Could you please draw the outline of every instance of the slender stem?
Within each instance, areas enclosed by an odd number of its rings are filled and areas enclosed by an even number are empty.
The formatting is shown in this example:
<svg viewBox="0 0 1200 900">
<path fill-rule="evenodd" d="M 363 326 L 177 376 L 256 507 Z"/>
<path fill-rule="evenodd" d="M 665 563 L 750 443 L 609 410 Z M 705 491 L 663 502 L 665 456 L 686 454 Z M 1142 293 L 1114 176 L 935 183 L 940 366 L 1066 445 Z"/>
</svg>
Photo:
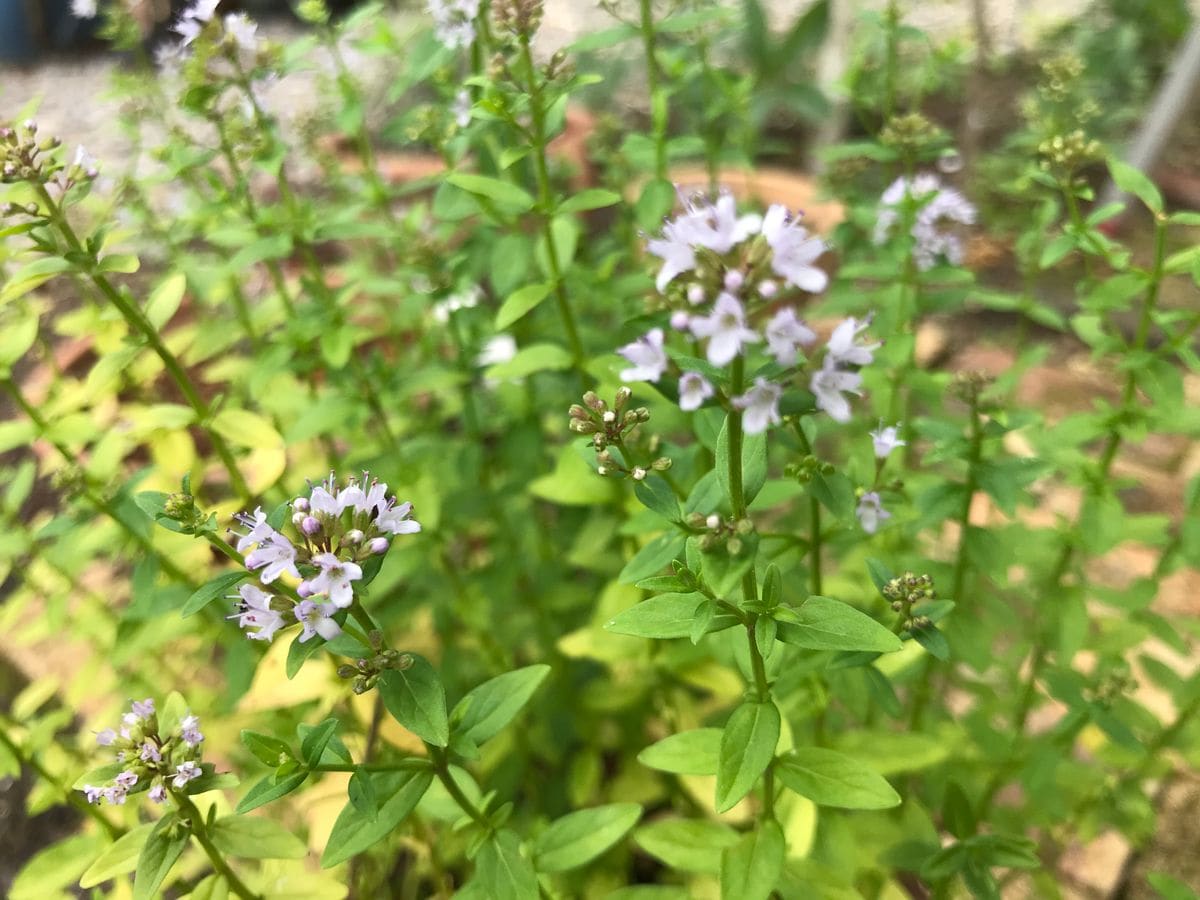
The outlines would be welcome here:
<svg viewBox="0 0 1200 900">
<path fill-rule="evenodd" d="M 203 816 L 188 796 L 176 790 L 170 790 L 171 795 L 181 814 L 188 819 L 190 832 L 203 849 L 218 874 L 225 879 L 231 891 L 243 900 L 259 900 L 259 895 L 250 890 L 234 872 L 220 851 L 213 843 L 207 832 L 207 828 Z"/>
<path fill-rule="evenodd" d="M 111 304 L 118 310 L 129 325 L 144 337 L 197 416 L 199 427 L 204 431 L 228 472 L 231 486 L 243 501 L 248 502 L 253 496 L 237 466 L 234 456 L 222 436 L 212 429 L 210 423 L 211 411 L 199 394 L 194 384 L 174 354 L 166 347 L 154 326 L 137 307 L 126 299 L 101 272 L 96 271 L 94 265 L 90 264 L 80 270 Z M 34 185 L 35 189 L 52 223 L 74 253 L 84 257 L 93 258 L 91 254 L 83 247 L 62 210 L 42 185 Z"/>
<path fill-rule="evenodd" d="M 62 785 L 49 771 L 34 754 L 26 754 L 16 742 L 9 735 L 6 727 L 0 727 L 0 742 L 17 761 L 20 765 L 29 767 L 45 782 L 57 790 L 69 805 L 73 806 L 80 812 L 94 819 L 103 829 L 111 840 L 115 840 L 125 833 L 121 827 L 109 821 L 97 807 L 89 803 L 74 791 Z"/>
<path fill-rule="evenodd" d="M 821 559 L 822 547 L 820 502 L 811 489 L 808 493 L 809 509 L 809 546 L 808 551 L 811 593 L 815 595 L 822 595 L 822 564 Z M 794 422 L 794 428 L 804 453 L 809 456 L 813 456 L 813 449 L 803 430 L 800 420 Z"/>
<path fill-rule="evenodd" d="M 491 833 L 492 825 L 485 815 L 465 794 L 454 779 L 449 769 L 448 757 L 444 749 L 427 745 L 434 768 L 435 774 L 463 812 L 486 832 Z"/>
<path fill-rule="evenodd" d="M 545 242 L 550 273 L 556 302 L 572 352 L 575 369 L 586 383 L 588 379 L 583 367 L 584 353 L 575 319 L 567 296 L 557 244 L 551 225 L 550 212 L 553 200 L 547 161 L 546 145 L 545 110 L 541 84 L 532 56 L 528 35 L 521 35 L 521 57 L 529 79 L 528 89 L 529 93 L 534 164 L 538 193 L 539 214 L 542 237 Z"/>
<path fill-rule="evenodd" d="M 666 127 L 665 112 L 666 104 L 659 101 L 659 69 L 656 56 L 656 36 L 654 25 L 652 0 L 640 0 L 640 26 L 645 58 L 647 85 L 655 147 L 655 175 L 657 179 L 667 179 Z"/>
</svg>

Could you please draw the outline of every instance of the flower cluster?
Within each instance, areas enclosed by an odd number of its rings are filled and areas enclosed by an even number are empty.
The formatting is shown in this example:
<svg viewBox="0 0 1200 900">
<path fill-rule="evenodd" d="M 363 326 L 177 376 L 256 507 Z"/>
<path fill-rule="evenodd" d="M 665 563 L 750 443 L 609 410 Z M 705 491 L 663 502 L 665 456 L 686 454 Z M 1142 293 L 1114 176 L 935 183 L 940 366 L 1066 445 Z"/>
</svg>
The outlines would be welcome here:
<svg viewBox="0 0 1200 900">
<path fill-rule="evenodd" d="M 178 63 L 206 29 L 212 27 L 213 45 L 226 51 L 238 67 L 252 68 L 257 62 L 263 46 L 258 37 L 258 25 L 245 13 L 229 13 L 222 18 L 215 15 L 221 0 L 194 0 L 181 14 L 170 30 L 180 37 L 177 43 L 160 45 L 156 50 L 156 63 L 168 69 Z M 233 75 L 228 66 L 230 60 L 218 57 L 206 60 L 214 74 Z"/>
<path fill-rule="evenodd" d="M 937 596 L 932 577 L 926 574 L 919 576 L 907 571 L 903 576 L 895 577 L 889 580 L 882 590 L 883 595 L 890 603 L 892 609 L 902 616 L 902 629 L 910 631 L 928 626 L 931 622 L 928 617 L 913 613 L 914 606 L 935 600 Z"/>
<path fill-rule="evenodd" d="M 591 435 L 592 445 L 597 455 L 597 473 L 602 476 L 621 474 L 638 481 L 644 480 L 651 471 L 664 472 L 672 466 L 672 460 L 667 457 L 656 458 L 647 466 L 634 463 L 627 443 L 639 426 L 649 420 L 649 411 L 643 407 L 630 410 L 625 409 L 633 393 L 627 386 L 621 386 L 616 393 L 612 407 L 590 390 L 583 395 L 583 405 L 577 404 L 571 406 L 569 412 L 569 428 L 576 433 Z M 621 452 L 619 457 L 613 454 L 611 447 L 615 447 Z"/>
<path fill-rule="evenodd" d="M 449 49 L 467 48 L 475 41 L 475 21 L 480 11 L 480 0 L 428 0 L 427 9 L 434 21 L 435 32 L 439 41 Z"/>
<path fill-rule="evenodd" d="M 61 195 L 77 184 L 92 181 L 99 176 L 98 162 L 83 146 L 78 146 L 70 164 L 64 164 L 58 151 L 62 142 L 54 136 L 38 138 L 39 126 L 34 120 L 27 120 L 15 127 L 0 127 L 0 183 L 25 182 L 44 185 L 53 193 Z M 5 210 L 6 214 L 21 214 L 36 215 L 38 211 L 36 204 L 27 207 L 11 204 Z"/>
<path fill-rule="evenodd" d="M 153 699 L 133 701 L 130 712 L 124 714 L 120 729 L 107 729 L 96 734 L 97 744 L 115 749 L 119 771 L 108 785 L 85 784 L 81 789 L 90 803 L 106 802 L 117 805 L 124 805 L 129 795 L 146 791 L 153 802 L 162 803 L 167 799 L 169 789 L 185 790 L 190 783 L 205 773 L 200 761 L 200 746 L 204 739 L 197 716 L 186 714 L 171 731 L 164 735 L 161 730 Z"/>
<path fill-rule="evenodd" d="M 294 540 L 272 526 L 260 506 L 253 515 L 242 513 L 234 518 L 248 530 L 237 535 L 237 551 L 244 554 L 246 569 L 258 573 L 261 584 L 245 583 L 239 587 L 237 612 L 233 615 L 250 638 L 270 641 L 279 630 L 297 620 L 302 626 L 301 642 L 317 635 L 329 640 L 342 631 L 333 616 L 354 604 L 353 582 L 363 579 L 362 562 L 386 552 L 394 535 L 418 533 L 422 526 L 411 518 L 412 504 L 388 496 L 388 486 L 364 473 L 361 479 L 351 477 L 345 487 L 338 488 L 332 473 L 326 481 L 312 487 L 308 495 L 295 498 L 291 503 Z M 299 582 L 293 594 L 269 588 L 285 574 Z"/>
<path fill-rule="evenodd" d="M 976 209 L 959 191 L 942 185 L 937 175 L 923 172 L 911 179 L 900 177 L 890 185 L 881 197 L 881 206 L 876 222 L 874 240 L 877 245 L 886 242 L 898 223 L 911 220 L 910 235 L 914 241 L 912 253 L 917 266 L 923 271 L 932 268 L 941 256 L 956 266 L 962 263 L 964 252 L 962 240 L 949 223 L 968 225 L 976 222 Z"/>
<path fill-rule="evenodd" d="M 691 200 L 680 215 L 665 222 L 662 236 L 648 241 L 647 250 L 663 261 L 655 283 L 670 313 L 670 327 L 704 344 L 707 362 L 722 368 L 747 353 L 752 346 L 764 344 L 767 353 L 790 377 L 802 354 L 817 343 L 818 337 L 790 305 L 780 305 L 788 291 L 816 293 L 828 286 L 828 275 L 814 264 L 827 248 L 823 240 L 809 233 L 782 205 L 771 205 L 765 215 L 739 215 L 732 195 L 722 194 L 713 202 Z M 818 407 L 840 421 L 846 421 L 851 413 L 845 395 L 858 393 L 862 378 L 850 368 L 869 364 L 878 345 L 861 343 L 859 336 L 868 323 L 849 319 L 837 327 L 828 342 L 822 365 L 811 373 L 809 385 Z M 664 329 L 656 328 L 616 351 L 632 364 L 620 373 L 622 380 L 658 382 L 669 370 L 678 377 L 679 405 L 686 411 L 696 410 L 719 392 L 704 372 L 674 369 L 666 350 Z M 733 407 L 743 411 L 745 432 L 756 434 L 781 421 L 779 405 L 784 390 L 780 381 L 759 375 L 748 390 L 728 398 Z"/>
</svg>

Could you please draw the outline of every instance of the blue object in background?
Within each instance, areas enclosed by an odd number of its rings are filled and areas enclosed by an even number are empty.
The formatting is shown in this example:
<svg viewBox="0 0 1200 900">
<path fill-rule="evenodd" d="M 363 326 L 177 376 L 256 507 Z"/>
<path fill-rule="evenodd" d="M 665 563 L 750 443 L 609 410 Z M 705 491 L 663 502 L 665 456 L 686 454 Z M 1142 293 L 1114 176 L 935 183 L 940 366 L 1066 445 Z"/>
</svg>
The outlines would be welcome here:
<svg viewBox="0 0 1200 900">
<path fill-rule="evenodd" d="M 94 32 L 97 20 L 82 21 L 71 15 L 70 0 L 0 0 L 0 63 L 31 63 L 41 53 L 48 50 L 63 50 L 88 37 Z"/>
</svg>

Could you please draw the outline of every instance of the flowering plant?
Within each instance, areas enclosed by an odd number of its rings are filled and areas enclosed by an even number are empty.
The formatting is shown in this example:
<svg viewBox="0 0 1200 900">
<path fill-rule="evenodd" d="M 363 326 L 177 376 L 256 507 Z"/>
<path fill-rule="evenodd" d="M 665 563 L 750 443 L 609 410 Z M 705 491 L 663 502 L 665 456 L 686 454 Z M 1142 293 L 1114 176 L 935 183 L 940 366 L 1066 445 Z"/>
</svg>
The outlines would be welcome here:
<svg viewBox="0 0 1200 900">
<path fill-rule="evenodd" d="M 538 0 L 429 2 L 419 31 L 370 4 L 337 20 L 320 0 L 296 4 L 304 28 L 285 45 L 217 0 L 196 0 L 171 17 L 169 37 L 147 53 L 132 5 L 74 3 L 132 62 L 116 76 L 132 163 L 71 150 L 24 112 L 0 130 L 0 384 L 7 398 L 0 571 L 14 586 L 2 609 L 8 651 L 32 677 L 0 714 L 0 773 L 33 773 L 28 811 L 67 806 L 74 816 L 5 887 L 15 899 L 86 891 L 116 897 L 768 898 L 1067 896 L 1074 858 L 1097 833 L 1141 847 L 1156 837 L 1155 784 L 1195 761 L 1200 680 L 1187 664 L 1196 628 L 1169 600 L 1200 559 L 1194 450 L 1195 310 L 1178 300 L 1200 282 L 1194 213 L 1170 210 L 1158 187 L 1092 137 L 1056 62 L 1028 104 L 1026 130 L 989 159 L 952 139 L 926 115 L 923 92 L 958 77 L 958 63 L 903 23 L 899 2 L 857 26 L 846 81 L 867 136 L 823 150 L 823 188 L 836 204 L 747 190 L 734 161 L 759 161 L 781 111 L 812 120 L 825 102 L 798 87 L 825 29 L 821 3 L 777 39 L 758 4 L 601 3 L 616 25 L 551 53 Z M 1121 238 L 1092 184 L 1111 177 L 1151 244 Z M 632 43 L 637 76 L 618 93 L 618 48 Z M 1187 896 L 1178 878 L 1159 870 L 1144 877 L 1166 896 Z M 275 93 L 295 83 L 318 102 L 305 111 Z M 1067 396 L 1077 369 L 1091 374 L 1082 399 Z M 139 696 L 114 730 L 114 700 Z M 644 96 L 640 117 L 611 98 Z"/>
</svg>

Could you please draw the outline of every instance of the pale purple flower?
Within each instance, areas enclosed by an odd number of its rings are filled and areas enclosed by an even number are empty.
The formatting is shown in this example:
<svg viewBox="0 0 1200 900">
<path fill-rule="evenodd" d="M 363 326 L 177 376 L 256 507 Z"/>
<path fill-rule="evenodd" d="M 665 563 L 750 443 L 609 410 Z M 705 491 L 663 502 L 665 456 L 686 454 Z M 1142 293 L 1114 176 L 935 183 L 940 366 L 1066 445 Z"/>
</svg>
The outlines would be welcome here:
<svg viewBox="0 0 1200 900">
<path fill-rule="evenodd" d="M 692 332 L 697 338 L 708 338 L 707 357 L 710 363 L 719 366 L 727 365 L 740 353 L 744 344 L 761 341 L 760 336 L 746 325 L 745 313 L 742 304 L 729 293 L 721 293 L 715 302 L 712 313 L 707 317 L 694 317 L 690 324 Z"/>
<path fill-rule="evenodd" d="M 116 741 L 117 735 L 113 729 L 109 728 L 96 733 L 96 741 L 99 746 L 110 746 Z"/>
<path fill-rule="evenodd" d="M 679 404 L 681 409 L 685 411 L 693 411 L 699 408 L 706 399 L 714 395 L 715 390 L 712 384 L 702 375 L 696 372 L 684 372 L 680 378 L 679 383 Z"/>
<path fill-rule="evenodd" d="M 159 749 L 153 742 L 147 741 L 142 746 L 139 755 L 139 759 L 144 762 L 152 762 L 157 763 L 162 761 L 161 753 Z"/>
<path fill-rule="evenodd" d="M 248 548 L 254 545 L 264 543 L 276 532 L 267 522 L 267 516 L 260 506 L 255 511 L 253 517 L 245 513 L 238 513 L 233 518 L 248 529 L 247 533 L 239 535 L 236 546 L 237 551 L 244 554 Z"/>
<path fill-rule="evenodd" d="M 380 555 L 386 552 L 389 547 L 389 543 L 386 538 L 380 537 L 372 539 L 367 545 L 370 552 L 375 555 Z"/>
<path fill-rule="evenodd" d="M 690 326 L 690 315 L 686 312 L 682 310 L 677 310 L 672 313 L 670 319 L 670 325 L 673 330 L 680 331 L 688 331 Z"/>
<path fill-rule="evenodd" d="M 875 534 L 882 523 L 891 517 L 891 513 L 884 509 L 878 492 L 866 492 L 862 496 L 856 509 L 856 514 L 864 531 L 870 534 Z"/>
<path fill-rule="evenodd" d="M 73 162 L 74 166 L 82 169 L 87 177 L 94 178 L 99 174 L 98 167 L 98 162 L 95 157 L 90 154 L 83 145 L 78 145 L 76 151 Z"/>
<path fill-rule="evenodd" d="M 668 367 L 668 359 L 663 345 L 664 335 L 662 328 L 655 328 L 633 342 L 618 349 L 617 353 L 633 365 L 621 371 L 620 378 L 624 381 L 642 381 L 657 382 Z"/>
<path fill-rule="evenodd" d="M 142 701 L 133 701 L 131 707 L 133 715 L 140 719 L 146 719 L 155 714 L 155 704 L 153 698 L 148 698 Z"/>
<path fill-rule="evenodd" d="M 828 365 L 869 365 L 873 360 L 873 354 L 882 344 L 878 342 L 871 344 L 859 343 L 859 336 L 871 325 L 871 316 L 863 320 L 858 320 L 852 317 L 846 319 L 836 327 L 828 341 L 826 361 Z"/>
<path fill-rule="evenodd" d="M 271 641 L 276 632 L 285 626 L 285 622 L 281 614 L 270 606 L 273 595 L 263 590 L 253 583 L 243 583 L 238 589 L 240 598 L 237 608 L 237 612 L 226 618 L 237 619 L 239 625 L 249 639 Z"/>
<path fill-rule="evenodd" d="M 743 273 L 737 269 L 731 269 L 725 272 L 723 283 L 725 290 L 735 294 L 744 285 L 745 277 Z"/>
<path fill-rule="evenodd" d="M 706 298 L 705 292 L 703 286 L 694 283 L 687 288 L 686 294 L 687 302 L 693 306 L 699 305 L 704 302 Z"/>
<path fill-rule="evenodd" d="M 180 722 L 181 735 L 183 742 L 194 748 L 199 745 L 204 739 L 203 733 L 199 729 L 199 720 L 197 716 L 193 715 L 188 715 Z"/>
<path fill-rule="evenodd" d="M 421 531 L 421 525 L 410 517 L 413 509 L 411 501 L 394 505 L 394 499 L 387 501 L 387 505 L 379 509 L 374 524 L 381 531 L 395 535 L 417 533 Z"/>
<path fill-rule="evenodd" d="M 302 626 L 303 630 L 299 638 L 300 643 L 306 642 L 315 635 L 319 635 L 326 640 L 331 640 L 341 634 L 341 628 L 332 617 L 339 610 L 333 603 L 319 604 L 311 600 L 304 600 L 295 606 L 295 616 Z"/>
<path fill-rule="evenodd" d="M 102 789 L 102 795 L 104 800 L 113 805 L 125 805 L 127 798 L 127 790 L 119 785 L 114 785 Z"/>
<path fill-rule="evenodd" d="M 940 179 L 932 173 L 920 173 L 910 181 L 904 177 L 899 178 L 883 193 L 875 227 L 874 240 L 878 245 L 884 243 L 901 217 L 900 207 L 906 200 L 918 205 L 909 233 L 914 240 L 913 257 L 920 269 L 927 270 L 935 264 L 938 257 L 944 257 L 954 264 L 961 264 L 964 252 L 962 241 L 946 223 L 975 224 L 977 213 L 975 207 L 957 190 L 942 186 Z"/>
<path fill-rule="evenodd" d="M 668 284 L 676 277 L 695 268 L 696 262 L 694 238 L 690 230 L 690 222 L 685 216 L 664 222 L 663 237 L 651 239 L 647 242 L 647 252 L 664 260 L 656 279 L 656 288 L 660 293 L 664 292 Z M 703 290 L 697 285 L 692 285 L 688 290 L 689 301 L 696 303 L 690 299 L 697 290 L 703 300 Z"/>
<path fill-rule="evenodd" d="M 898 447 L 906 445 L 906 441 L 899 439 L 899 425 L 883 427 L 882 422 L 878 430 L 870 432 L 873 442 L 875 456 L 879 459 L 886 459 L 892 451 Z"/>
<path fill-rule="evenodd" d="M 136 772 L 129 770 L 124 770 L 117 775 L 114 779 L 115 784 L 123 789 L 127 790 L 133 787 L 138 783 L 139 777 Z"/>
<path fill-rule="evenodd" d="M 183 789 L 188 783 L 188 782 L 200 777 L 203 773 L 200 767 L 196 762 L 188 760 L 180 763 L 174 774 L 172 785 L 177 789 Z"/>
<path fill-rule="evenodd" d="M 819 238 L 811 235 L 799 222 L 800 215 L 790 219 L 787 208 L 775 203 L 769 209 L 762 221 L 761 231 L 772 250 L 772 270 L 796 287 L 814 294 L 824 290 L 828 283 L 827 273 L 812 264 L 826 251 L 826 244 Z"/>
<path fill-rule="evenodd" d="M 833 366 L 827 356 L 822 368 L 813 373 L 810 383 L 810 388 L 816 398 L 816 408 L 826 411 L 836 421 L 845 422 L 851 418 L 850 405 L 843 394 L 861 395 L 860 389 L 862 381 L 860 374 L 840 370 Z"/>
<path fill-rule="evenodd" d="M 286 537 L 274 531 L 270 536 L 245 558 L 246 567 L 251 571 L 262 569 L 260 576 L 261 582 L 268 585 L 286 573 L 299 579 L 300 575 L 295 563 L 296 549 Z"/>
<path fill-rule="evenodd" d="M 105 794 L 106 788 L 99 786 L 85 784 L 82 789 L 85 794 L 87 802 L 93 804 L 98 804 Z"/>
<path fill-rule="evenodd" d="M 755 214 L 737 215 L 735 198 L 729 192 L 722 192 L 715 203 L 702 203 L 690 205 L 688 213 L 692 220 L 692 233 L 696 244 L 719 254 L 727 253 L 736 245 L 757 232 L 762 224 L 762 217 Z"/>
<path fill-rule="evenodd" d="M 757 377 L 753 387 L 743 395 L 732 397 L 731 401 L 734 407 L 743 411 L 743 422 L 745 433 L 753 435 L 764 432 L 769 426 L 780 422 L 779 401 L 782 395 L 783 387 L 762 377 Z"/>
<path fill-rule="evenodd" d="M 167 788 L 160 782 L 149 789 L 148 796 L 151 801 L 157 803 L 164 803 L 167 799 Z"/>
<path fill-rule="evenodd" d="M 337 608 L 346 608 L 353 604 L 353 593 L 352 582 L 362 578 L 362 568 L 353 562 L 341 560 L 331 552 L 315 555 L 312 560 L 321 570 L 316 576 L 304 582 L 309 595 L 326 595 Z"/>
<path fill-rule="evenodd" d="M 202 23 L 190 18 L 182 18 L 172 25 L 170 30 L 179 35 L 181 39 L 180 46 L 185 47 L 194 42 L 201 32 L 203 28 Z"/>
<path fill-rule="evenodd" d="M 789 365 L 795 361 L 799 347 L 810 345 L 816 341 L 817 335 L 799 320 L 793 308 L 787 307 L 778 311 L 768 322 L 765 331 L 765 335 L 769 349 L 780 365 Z"/>
</svg>

